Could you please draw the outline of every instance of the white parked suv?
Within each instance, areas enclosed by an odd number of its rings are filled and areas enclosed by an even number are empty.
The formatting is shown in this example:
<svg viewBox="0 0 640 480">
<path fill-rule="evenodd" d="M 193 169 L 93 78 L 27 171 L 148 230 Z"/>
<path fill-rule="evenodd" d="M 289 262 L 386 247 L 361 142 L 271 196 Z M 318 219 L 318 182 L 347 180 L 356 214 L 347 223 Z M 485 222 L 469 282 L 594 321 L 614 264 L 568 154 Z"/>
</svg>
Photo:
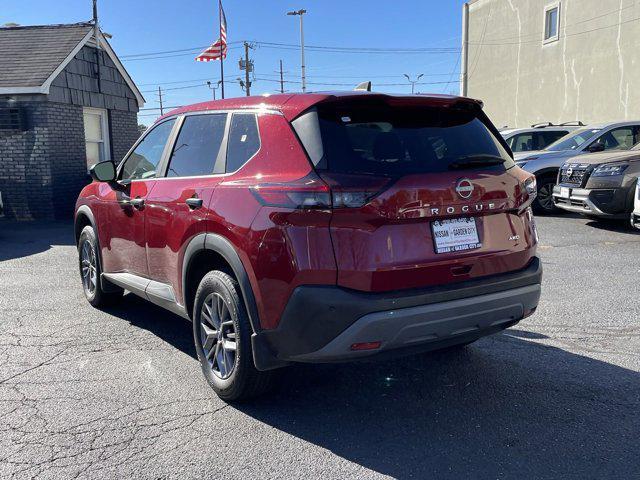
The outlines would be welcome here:
<svg viewBox="0 0 640 480">
<path fill-rule="evenodd" d="M 640 178 L 639 176 L 636 186 L 634 205 L 634 209 L 631 215 L 631 223 L 634 228 L 640 229 Z"/>
<path fill-rule="evenodd" d="M 584 125 L 579 121 L 573 122 L 566 122 L 559 125 L 555 125 L 550 122 L 531 125 L 531 128 L 517 128 L 500 130 L 500 133 L 514 153 L 526 152 L 542 150 L 548 146 L 574 130 Z"/>
</svg>

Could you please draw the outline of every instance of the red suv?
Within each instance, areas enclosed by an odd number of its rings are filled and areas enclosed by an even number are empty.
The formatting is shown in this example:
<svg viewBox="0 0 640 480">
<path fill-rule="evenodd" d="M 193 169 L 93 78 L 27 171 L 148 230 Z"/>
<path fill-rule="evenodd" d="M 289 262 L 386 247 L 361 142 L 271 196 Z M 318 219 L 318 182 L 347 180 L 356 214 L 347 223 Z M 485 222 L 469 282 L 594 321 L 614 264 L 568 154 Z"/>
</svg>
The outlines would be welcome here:
<svg viewBox="0 0 640 480">
<path fill-rule="evenodd" d="M 396 96 L 364 92 L 277 95 L 207 102 L 178 109 L 161 118 L 141 137 L 121 163 L 102 162 L 91 168 L 94 181 L 81 192 L 76 208 L 75 227 L 84 292 L 91 305 L 102 306 L 121 297 L 125 289 L 192 321 L 195 345 L 205 377 L 222 399 L 233 400 L 255 395 L 267 388 L 273 369 L 295 362 L 332 362 L 356 360 L 384 354 L 407 353 L 465 344 L 508 327 L 534 312 L 540 297 L 541 263 L 536 256 L 537 235 L 530 207 L 536 191 L 535 178 L 515 165 L 508 146 L 483 112 L 481 101 L 440 95 Z"/>
</svg>

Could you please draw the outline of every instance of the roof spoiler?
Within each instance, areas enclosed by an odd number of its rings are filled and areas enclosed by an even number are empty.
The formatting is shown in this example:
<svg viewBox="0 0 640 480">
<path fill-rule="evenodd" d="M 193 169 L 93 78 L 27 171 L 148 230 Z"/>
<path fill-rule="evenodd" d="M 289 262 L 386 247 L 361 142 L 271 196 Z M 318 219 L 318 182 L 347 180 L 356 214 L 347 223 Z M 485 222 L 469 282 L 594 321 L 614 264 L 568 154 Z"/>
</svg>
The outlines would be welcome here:
<svg viewBox="0 0 640 480">
<path fill-rule="evenodd" d="M 371 81 L 364 81 L 366 82 L 362 82 L 355 87 L 354 90 L 355 91 L 364 91 L 371 92 L 371 89 L 372 85 Z"/>
</svg>

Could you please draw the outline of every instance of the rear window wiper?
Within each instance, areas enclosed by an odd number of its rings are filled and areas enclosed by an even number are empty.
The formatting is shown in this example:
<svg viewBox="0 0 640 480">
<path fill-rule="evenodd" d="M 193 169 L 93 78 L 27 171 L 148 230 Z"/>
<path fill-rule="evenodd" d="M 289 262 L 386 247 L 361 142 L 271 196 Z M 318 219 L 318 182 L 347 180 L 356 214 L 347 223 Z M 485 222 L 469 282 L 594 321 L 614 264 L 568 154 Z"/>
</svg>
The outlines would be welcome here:
<svg viewBox="0 0 640 480">
<path fill-rule="evenodd" d="M 476 155 L 470 155 L 458 157 L 456 161 L 449 163 L 448 168 L 451 169 L 459 169 L 477 166 L 487 166 L 503 164 L 507 160 L 504 158 L 499 156 L 488 154 L 478 154 Z"/>
</svg>

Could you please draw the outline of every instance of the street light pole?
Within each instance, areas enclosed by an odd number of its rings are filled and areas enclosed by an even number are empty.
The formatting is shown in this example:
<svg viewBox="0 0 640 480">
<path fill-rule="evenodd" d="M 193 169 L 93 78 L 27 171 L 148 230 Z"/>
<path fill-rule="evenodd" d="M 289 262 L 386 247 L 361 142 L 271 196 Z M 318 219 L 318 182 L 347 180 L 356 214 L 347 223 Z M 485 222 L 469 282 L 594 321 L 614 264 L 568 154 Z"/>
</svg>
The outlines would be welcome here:
<svg viewBox="0 0 640 480">
<path fill-rule="evenodd" d="M 211 81 L 207 81 L 207 87 L 213 91 L 213 100 L 216 100 L 216 89 L 219 88 L 222 83 L 222 82 L 220 79 L 214 87 Z"/>
<path fill-rule="evenodd" d="M 416 79 L 412 81 L 408 74 L 404 74 L 408 81 L 411 85 L 411 93 L 414 94 L 415 92 L 415 84 L 418 83 L 418 82 L 423 75 L 424 74 L 419 74 Z"/>
<path fill-rule="evenodd" d="M 308 12 L 303 9 L 299 9 L 301 10 L 287 12 L 287 15 L 296 16 L 300 16 L 300 34 L 301 56 L 301 69 L 302 91 L 306 93 L 306 78 L 305 67 L 304 44 L 304 38 L 303 19 L 303 15 Z"/>
</svg>

